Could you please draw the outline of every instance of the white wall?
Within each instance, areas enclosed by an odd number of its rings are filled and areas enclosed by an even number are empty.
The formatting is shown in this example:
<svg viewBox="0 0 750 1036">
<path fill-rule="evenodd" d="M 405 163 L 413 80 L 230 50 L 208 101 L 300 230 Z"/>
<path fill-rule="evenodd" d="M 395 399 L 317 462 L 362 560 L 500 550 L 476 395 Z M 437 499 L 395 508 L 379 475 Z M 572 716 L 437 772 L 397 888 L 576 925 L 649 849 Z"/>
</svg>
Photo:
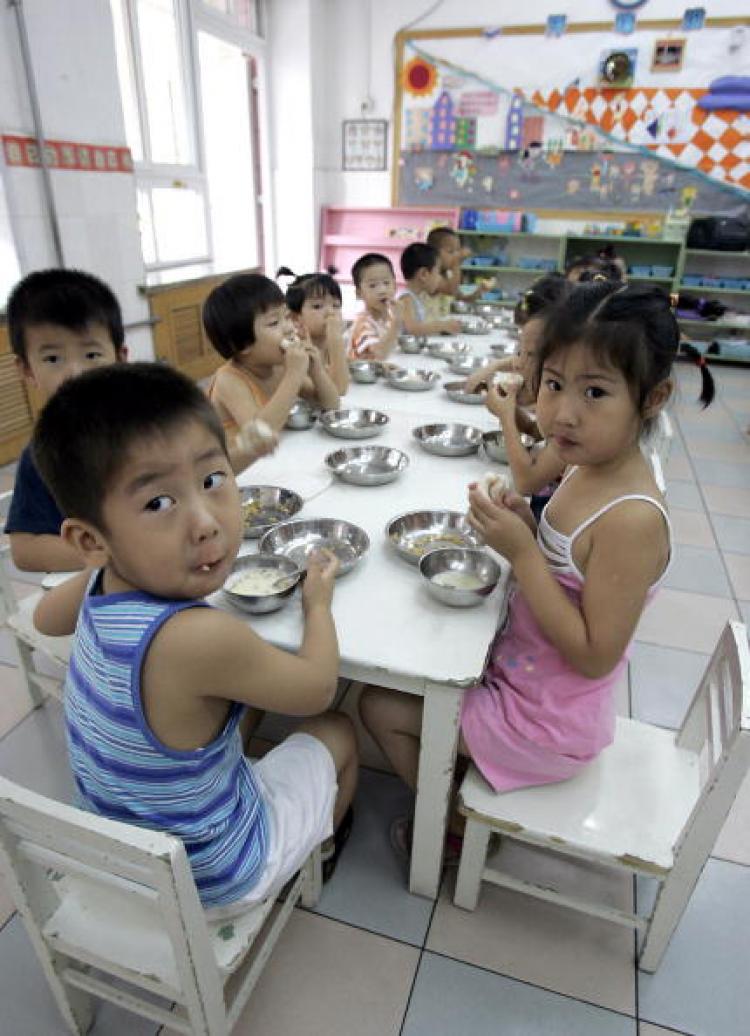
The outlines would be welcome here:
<svg viewBox="0 0 750 1036">
<path fill-rule="evenodd" d="M 126 147 L 115 57 L 113 32 L 108 0 L 27 0 L 23 3 L 44 133 L 47 139 Z M 148 305 L 137 289 L 145 281 L 136 213 L 135 181 L 132 174 L 52 170 L 52 189 L 58 216 L 65 265 L 90 270 L 107 281 L 120 299 L 126 324 L 148 317 Z M 40 170 L 3 166 L 2 170 L 21 272 L 57 264 L 45 211 Z M 5 5 L 0 6 L 0 132 L 34 135 L 21 60 L 14 12 Z M 127 336 L 132 356 L 140 358 L 153 357 L 150 329 L 140 329 Z"/>
</svg>

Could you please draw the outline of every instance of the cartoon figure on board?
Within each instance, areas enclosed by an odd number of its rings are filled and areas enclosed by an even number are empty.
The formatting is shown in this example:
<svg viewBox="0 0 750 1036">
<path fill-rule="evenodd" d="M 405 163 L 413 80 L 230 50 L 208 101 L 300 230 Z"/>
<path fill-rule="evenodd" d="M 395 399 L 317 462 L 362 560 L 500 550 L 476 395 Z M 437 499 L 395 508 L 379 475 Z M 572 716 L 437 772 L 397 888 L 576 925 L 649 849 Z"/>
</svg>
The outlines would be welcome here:
<svg viewBox="0 0 750 1036">
<path fill-rule="evenodd" d="M 467 151 L 459 151 L 453 155 L 453 163 L 450 175 L 458 187 L 462 189 L 470 188 L 477 171 L 477 167 L 471 154 Z"/>
<path fill-rule="evenodd" d="M 533 141 L 528 144 L 521 152 L 519 158 L 519 164 L 522 171 L 521 178 L 526 181 L 535 181 L 539 179 L 538 170 L 539 165 L 543 156 L 543 146 L 541 142 Z"/>
</svg>

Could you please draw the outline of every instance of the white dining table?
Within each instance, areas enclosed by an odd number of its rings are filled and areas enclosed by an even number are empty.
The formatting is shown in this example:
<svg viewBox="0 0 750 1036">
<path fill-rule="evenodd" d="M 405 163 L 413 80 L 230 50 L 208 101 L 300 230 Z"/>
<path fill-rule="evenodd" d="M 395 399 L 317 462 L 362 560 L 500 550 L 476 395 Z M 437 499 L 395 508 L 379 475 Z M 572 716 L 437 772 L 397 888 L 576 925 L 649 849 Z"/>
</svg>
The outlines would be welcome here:
<svg viewBox="0 0 750 1036">
<path fill-rule="evenodd" d="M 428 454 L 411 435 L 419 424 L 448 421 L 469 424 L 487 431 L 497 427 L 497 421 L 483 406 L 460 404 L 448 399 L 440 383 L 428 391 L 415 393 L 395 389 L 380 381 L 373 385 L 353 384 L 340 406 L 376 408 L 386 413 L 390 421 L 376 438 L 356 441 L 333 437 L 317 425 L 308 430 L 285 431 L 277 452 L 254 463 L 238 480 L 241 485 L 278 485 L 297 491 L 305 501 L 298 518 L 324 517 L 348 520 L 366 530 L 371 546 L 353 570 L 338 579 L 332 606 L 340 645 L 340 674 L 346 678 L 422 696 L 424 707 L 409 888 L 415 893 L 433 897 L 437 894 L 456 752 L 462 692 L 480 679 L 489 645 L 505 607 L 509 574 L 507 562 L 499 558 L 503 574 L 495 591 L 480 605 L 470 608 L 448 607 L 431 596 L 417 568 L 399 557 L 383 532 L 390 518 L 413 510 L 436 509 L 467 511 L 467 484 L 497 465 L 475 454 L 456 458 Z M 395 482 L 371 488 L 346 484 L 333 477 L 325 466 L 326 455 L 340 448 L 371 443 L 394 447 L 406 452 L 410 463 Z M 288 650 L 297 650 L 302 638 L 302 613 L 298 594 L 282 611 L 260 616 L 244 616 L 256 631 L 271 643 Z M 441 371 L 447 381 L 456 380 L 442 360 L 397 353 L 391 358 L 397 364 Z M 472 344 L 476 355 L 486 354 L 489 338 Z M 211 601 L 219 607 L 232 608 L 219 591 Z M 257 540 L 247 540 L 242 552 L 257 551 Z"/>
</svg>

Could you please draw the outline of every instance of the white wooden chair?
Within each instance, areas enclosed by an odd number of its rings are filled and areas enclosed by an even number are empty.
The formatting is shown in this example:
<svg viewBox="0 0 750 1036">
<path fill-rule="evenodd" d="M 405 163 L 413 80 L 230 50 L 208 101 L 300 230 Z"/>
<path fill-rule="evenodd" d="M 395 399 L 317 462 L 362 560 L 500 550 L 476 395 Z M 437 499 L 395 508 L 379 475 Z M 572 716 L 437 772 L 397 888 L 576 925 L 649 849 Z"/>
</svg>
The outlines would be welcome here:
<svg viewBox="0 0 750 1036">
<path fill-rule="evenodd" d="M 671 419 L 662 408 L 658 413 L 652 430 L 647 441 L 647 445 L 656 452 L 660 462 L 662 470 L 665 470 L 674 437 L 674 430 Z"/>
<path fill-rule="evenodd" d="M 642 934 L 638 966 L 649 972 L 655 972 L 750 765 L 750 659 L 745 626 L 734 621 L 725 627 L 680 729 L 676 732 L 618 717 L 614 742 L 586 769 L 570 781 L 495 794 L 472 765 L 460 789 L 459 808 L 467 819 L 454 899 L 455 905 L 473 911 L 483 880 L 637 929 Z M 541 886 L 489 866 L 486 857 L 491 832 L 571 857 L 607 865 L 618 870 L 657 879 L 660 886 L 652 914 L 644 917 L 562 894 L 548 884 Z"/>
<path fill-rule="evenodd" d="M 283 903 L 268 900 L 230 920 L 208 920 L 202 908 L 182 841 L 172 836 L 105 819 L 46 798 L 0 777 L 0 871 L 25 925 L 61 1013 L 72 1033 L 85 1034 L 93 1020 L 93 997 L 103 998 L 181 1033 L 228 1036 L 297 901 L 314 906 L 321 888 L 320 850 L 316 850 L 294 880 Z"/>
</svg>

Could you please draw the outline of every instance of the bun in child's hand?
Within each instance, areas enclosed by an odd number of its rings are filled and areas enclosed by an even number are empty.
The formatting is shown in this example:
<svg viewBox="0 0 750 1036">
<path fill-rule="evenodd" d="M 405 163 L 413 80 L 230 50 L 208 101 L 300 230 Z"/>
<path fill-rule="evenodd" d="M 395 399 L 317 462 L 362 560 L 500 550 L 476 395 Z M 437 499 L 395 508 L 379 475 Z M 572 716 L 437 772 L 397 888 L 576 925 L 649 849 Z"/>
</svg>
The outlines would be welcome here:
<svg viewBox="0 0 750 1036">
<path fill-rule="evenodd" d="M 503 492 L 511 487 L 508 477 L 503 474 L 491 472 L 486 472 L 478 482 L 477 485 L 479 490 L 485 493 L 493 502 L 497 502 Z"/>
<path fill-rule="evenodd" d="M 504 389 L 512 387 L 519 389 L 524 385 L 524 377 L 520 373 L 505 371 L 500 371 L 495 373 L 492 379 L 492 383 L 499 386 Z"/>
<path fill-rule="evenodd" d="M 278 437 L 271 427 L 261 417 L 245 423 L 237 435 L 235 442 L 238 449 L 247 453 L 268 452 L 276 443 Z"/>
</svg>

